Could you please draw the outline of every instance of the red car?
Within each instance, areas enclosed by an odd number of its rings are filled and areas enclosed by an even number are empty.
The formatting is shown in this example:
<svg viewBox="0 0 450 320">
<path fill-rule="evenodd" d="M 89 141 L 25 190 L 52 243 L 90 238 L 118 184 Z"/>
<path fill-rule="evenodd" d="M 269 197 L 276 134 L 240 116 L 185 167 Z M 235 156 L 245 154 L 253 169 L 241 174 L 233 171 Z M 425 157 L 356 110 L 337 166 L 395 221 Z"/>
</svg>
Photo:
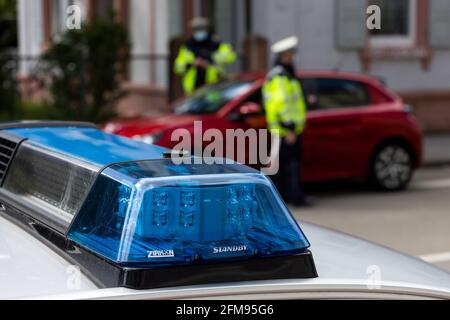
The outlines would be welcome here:
<svg viewBox="0 0 450 320">
<path fill-rule="evenodd" d="M 422 142 L 420 130 L 410 107 L 404 105 L 400 97 L 389 90 L 377 79 L 363 75 L 339 72 L 327 72 L 310 71 L 299 73 L 308 106 L 307 128 L 304 134 L 304 159 L 302 179 L 306 182 L 337 179 L 363 178 L 384 190 L 397 190 L 404 189 L 410 181 L 414 170 L 420 166 L 422 154 Z M 264 128 L 265 122 L 261 89 L 264 79 L 264 74 L 245 74 L 237 80 L 228 81 L 203 89 L 192 97 L 177 101 L 174 105 L 172 114 L 160 117 L 113 121 L 105 125 L 104 130 L 117 134 L 172 148 L 178 143 L 171 141 L 171 134 L 175 129 L 184 128 L 193 133 L 194 121 L 202 121 L 204 130 L 215 128 L 223 132 L 227 129 Z"/>
</svg>

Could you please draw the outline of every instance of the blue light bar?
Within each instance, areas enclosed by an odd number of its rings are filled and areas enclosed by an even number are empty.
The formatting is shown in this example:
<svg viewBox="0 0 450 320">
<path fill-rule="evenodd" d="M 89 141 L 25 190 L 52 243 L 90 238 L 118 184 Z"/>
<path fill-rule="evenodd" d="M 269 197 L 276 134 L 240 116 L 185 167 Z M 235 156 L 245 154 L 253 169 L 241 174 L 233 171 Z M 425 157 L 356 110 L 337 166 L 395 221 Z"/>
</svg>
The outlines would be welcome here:
<svg viewBox="0 0 450 320">
<path fill-rule="evenodd" d="M 204 262 L 290 255 L 305 252 L 310 245 L 268 179 L 262 175 L 246 168 L 246 173 L 236 173 L 236 169 L 245 167 L 237 165 L 233 166 L 207 166 L 197 165 L 174 167 L 168 159 L 141 163 L 118 165 L 107 168 L 98 178 L 85 203 L 76 217 L 68 233 L 68 238 L 83 247 L 96 253 L 109 260 L 124 266 L 167 266 L 190 264 L 194 262 Z M 176 169 L 179 175 L 164 176 Z M 211 174 L 219 171 L 228 173 Z M 155 169 L 165 167 L 165 171 Z M 195 171 L 196 175 L 187 174 Z"/>
<path fill-rule="evenodd" d="M 6 166 L 1 168 L 0 199 L 5 208 L 4 213 L 45 243 L 71 261 L 74 261 L 102 287 L 124 287 L 138 289 L 235 281 L 305 278 L 318 277 L 308 241 L 270 181 L 257 171 L 237 163 L 221 165 L 191 164 L 177 165 L 165 156 L 170 150 L 105 133 L 88 124 L 34 123 L 0 125 L 0 141 L 4 146 L 0 152 Z"/>
<path fill-rule="evenodd" d="M 141 142 L 106 133 L 96 128 L 78 127 L 45 127 L 15 128 L 4 130 L 6 132 L 13 135 L 27 140 L 34 145 L 70 156 L 97 166 L 104 167 L 113 163 L 154 159 L 159 159 L 164 152 L 168 151 L 168 149 L 152 145 L 147 145 Z"/>
</svg>

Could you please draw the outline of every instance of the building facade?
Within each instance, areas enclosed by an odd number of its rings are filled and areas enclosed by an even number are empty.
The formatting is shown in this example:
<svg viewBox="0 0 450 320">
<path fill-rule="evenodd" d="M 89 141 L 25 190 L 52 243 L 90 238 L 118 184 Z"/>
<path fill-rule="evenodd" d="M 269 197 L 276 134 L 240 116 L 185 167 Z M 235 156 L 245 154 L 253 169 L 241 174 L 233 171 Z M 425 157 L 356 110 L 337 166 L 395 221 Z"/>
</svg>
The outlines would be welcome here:
<svg viewBox="0 0 450 320">
<path fill-rule="evenodd" d="M 425 130 L 430 131 L 450 130 L 450 0 L 219 0 L 18 0 L 19 22 L 19 51 L 21 55 L 39 55 L 49 46 L 59 33 L 64 31 L 67 5 L 76 4 L 82 8 L 83 18 L 86 23 L 110 9 L 116 11 L 118 18 L 130 32 L 132 58 L 124 86 L 129 94 L 118 107 L 125 116 L 164 110 L 174 79 L 170 72 L 171 59 L 173 59 L 172 44 L 188 33 L 188 22 L 192 17 L 200 15 L 209 17 L 213 22 L 214 31 L 223 39 L 233 44 L 237 49 L 241 58 L 231 71 L 236 72 L 247 69 L 267 69 L 273 59 L 268 52 L 268 45 L 285 36 L 297 35 L 301 43 L 298 58 L 298 66 L 303 69 L 314 69 L 337 70 L 366 73 L 382 78 L 388 86 L 402 95 L 407 103 L 413 105 Z M 377 5 L 381 10 L 381 29 L 368 30 L 367 19 L 372 15 L 366 11 L 370 5 Z M 30 61 L 21 63 L 20 74 L 25 79 L 31 67 Z"/>
<path fill-rule="evenodd" d="M 254 31 L 267 36 L 270 43 L 281 37 L 293 34 L 299 36 L 301 45 L 298 64 L 301 69 L 312 69 L 341 70 L 366 73 L 382 78 L 388 86 L 400 94 L 408 104 L 413 105 L 425 130 L 436 131 L 450 130 L 450 0 L 314 0 L 257 0 L 258 5 L 254 7 Z M 381 29 L 372 31 L 367 28 L 367 8 L 374 3 L 381 9 Z"/>
</svg>

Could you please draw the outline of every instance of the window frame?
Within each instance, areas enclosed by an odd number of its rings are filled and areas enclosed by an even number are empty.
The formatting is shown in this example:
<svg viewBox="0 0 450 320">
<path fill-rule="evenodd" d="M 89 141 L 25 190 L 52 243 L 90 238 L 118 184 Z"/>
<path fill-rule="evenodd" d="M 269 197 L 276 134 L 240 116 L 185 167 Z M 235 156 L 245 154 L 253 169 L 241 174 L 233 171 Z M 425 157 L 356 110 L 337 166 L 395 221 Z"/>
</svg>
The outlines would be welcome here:
<svg viewBox="0 0 450 320">
<path fill-rule="evenodd" d="M 423 70 L 425 71 L 429 69 L 433 56 L 433 51 L 430 47 L 428 38 L 429 28 L 430 0 L 416 0 L 416 38 L 413 44 L 407 47 L 396 46 L 388 47 L 372 47 L 370 44 L 370 39 L 371 37 L 367 29 L 366 37 L 366 41 L 365 45 L 359 53 L 360 62 L 363 71 L 369 72 L 373 62 L 379 60 L 393 59 L 404 60 L 406 59 L 419 61 Z"/>
<path fill-rule="evenodd" d="M 409 18 L 408 25 L 409 34 L 405 36 L 395 35 L 371 35 L 369 32 L 369 43 L 370 47 L 375 49 L 380 48 L 392 47 L 399 48 L 410 48 L 415 46 L 417 42 L 418 28 L 418 0 L 409 0 Z M 380 13 L 383 14 L 383 12 Z"/>
</svg>

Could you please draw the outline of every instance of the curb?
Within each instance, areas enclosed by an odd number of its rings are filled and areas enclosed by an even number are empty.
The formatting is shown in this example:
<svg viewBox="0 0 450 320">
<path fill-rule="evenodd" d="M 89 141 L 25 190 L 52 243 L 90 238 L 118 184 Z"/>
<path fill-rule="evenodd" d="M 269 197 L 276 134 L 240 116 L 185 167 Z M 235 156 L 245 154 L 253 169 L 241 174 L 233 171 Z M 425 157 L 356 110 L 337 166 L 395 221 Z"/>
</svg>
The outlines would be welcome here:
<svg viewBox="0 0 450 320">
<path fill-rule="evenodd" d="M 450 159 L 446 160 L 433 160 L 424 162 L 422 165 L 423 168 L 435 168 L 439 167 L 450 166 Z"/>
</svg>

